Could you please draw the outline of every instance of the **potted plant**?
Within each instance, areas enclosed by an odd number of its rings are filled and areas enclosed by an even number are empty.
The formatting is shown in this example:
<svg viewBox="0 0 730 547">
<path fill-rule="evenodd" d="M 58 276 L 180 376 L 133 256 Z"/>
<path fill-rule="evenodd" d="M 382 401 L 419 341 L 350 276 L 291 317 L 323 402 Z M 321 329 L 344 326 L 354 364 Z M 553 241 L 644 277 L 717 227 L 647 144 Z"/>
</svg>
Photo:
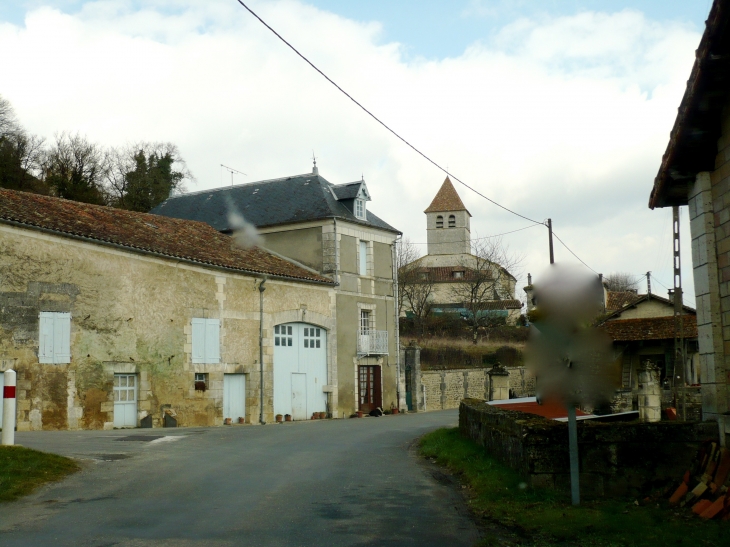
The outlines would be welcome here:
<svg viewBox="0 0 730 547">
<path fill-rule="evenodd" d="M 292 416 L 289 414 L 285 414 L 285 416 L 284 417 L 286 422 L 291 422 L 292 420 Z"/>
<path fill-rule="evenodd" d="M 245 424 L 245 417 L 238 417 L 238 423 L 241 424 Z"/>
<path fill-rule="evenodd" d="M 391 410 L 391 414 L 395 415 L 398 414 L 399 414 L 399 409 L 396 407 L 392 407 Z"/>
<path fill-rule="evenodd" d="M 319 419 L 326 419 L 327 417 L 327 416 L 326 412 L 319 412 Z"/>
<path fill-rule="evenodd" d="M 279 414 L 276 414 L 275 419 L 277 423 L 281 423 L 283 419 L 283 415 Z"/>
<path fill-rule="evenodd" d="M 232 419 L 230 418 L 225 418 L 224 421 L 224 425 L 231 425 L 232 421 Z"/>
<path fill-rule="evenodd" d="M 356 415 L 358 418 L 362 418 L 363 416 L 363 411 L 359 410 L 357 412 L 356 410 Z"/>
</svg>

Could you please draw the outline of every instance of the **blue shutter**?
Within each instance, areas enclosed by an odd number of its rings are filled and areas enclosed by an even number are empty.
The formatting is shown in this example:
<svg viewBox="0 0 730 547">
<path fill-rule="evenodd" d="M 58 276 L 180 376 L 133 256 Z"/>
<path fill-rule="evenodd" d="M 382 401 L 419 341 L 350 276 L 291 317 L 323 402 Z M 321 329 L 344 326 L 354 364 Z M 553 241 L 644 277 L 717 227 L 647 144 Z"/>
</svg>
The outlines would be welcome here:
<svg viewBox="0 0 730 547">
<path fill-rule="evenodd" d="M 208 363 L 215 364 L 220 363 L 220 319 L 209 319 L 206 321 L 205 334 L 205 362 Z"/>
<path fill-rule="evenodd" d="M 192 318 L 192 363 L 197 364 L 205 363 L 205 319 L 199 318 Z"/>
<path fill-rule="evenodd" d="M 40 312 L 39 337 L 39 363 L 53 363 L 53 313 L 47 312 Z"/>
<path fill-rule="evenodd" d="M 55 313 L 53 319 L 53 363 L 70 363 L 70 321 L 71 317 L 70 313 Z"/>
</svg>

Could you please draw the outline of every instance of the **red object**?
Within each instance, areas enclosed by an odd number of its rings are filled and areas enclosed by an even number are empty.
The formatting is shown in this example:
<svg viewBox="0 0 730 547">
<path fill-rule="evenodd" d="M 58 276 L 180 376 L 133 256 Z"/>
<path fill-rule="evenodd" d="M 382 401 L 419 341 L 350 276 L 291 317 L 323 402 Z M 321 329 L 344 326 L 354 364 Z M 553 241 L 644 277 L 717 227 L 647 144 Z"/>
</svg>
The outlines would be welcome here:
<svg viewBox="0 0 730 547">
<path fill-rule="evenodd" d="M 667 417 L 670 421 L 676 421 L 677 419 L 677 413 L 676 409 L 672 407 L 665 408 L 665 412 Z"/>
<path fill-rule="evenodd" d="M 3 394 L 3 398 L 16 398 L 16 386 L 4 386 Z"/>
<path fill-rule="evenodd" d="M 542 405 L 535 402 L 525 402 L 515 403 L 493 404 L 493 406 L 507 410 L 518 411 L 541 416 L 550 419 L 563 418 L 567 418 L 567 409 L 560 401 L 543 401 Z M 576 408 L 576 416 L 584 416 L 588 414 Z"/>
</svg>

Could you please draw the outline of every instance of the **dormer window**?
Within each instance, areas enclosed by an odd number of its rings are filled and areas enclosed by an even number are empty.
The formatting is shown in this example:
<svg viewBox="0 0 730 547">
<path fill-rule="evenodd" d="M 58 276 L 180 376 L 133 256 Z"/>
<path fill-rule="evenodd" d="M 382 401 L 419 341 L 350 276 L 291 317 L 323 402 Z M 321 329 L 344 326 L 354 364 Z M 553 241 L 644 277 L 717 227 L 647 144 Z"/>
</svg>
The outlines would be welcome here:
<svg viewBox="0 0 730 547">
<path fill-rule="evenodd" d="M 366 220 L 366 215 L 365 200 L 361 199 L 355 199 L 355 216 L 362 220 Z"/>
<path fill-rule="evenodd" d="M 448 226 L 449 228 L 453 228 L 456 227 L 456 222 L 455 215 L 450 215 L 448 221 Z"/>
<path fill-rule="evenodd" d="M 444 222 L 443 217 L 442 215 L 438 215 L 436 218 L 436 228 L 443 228 L 444 226 Z"/>
</svg>

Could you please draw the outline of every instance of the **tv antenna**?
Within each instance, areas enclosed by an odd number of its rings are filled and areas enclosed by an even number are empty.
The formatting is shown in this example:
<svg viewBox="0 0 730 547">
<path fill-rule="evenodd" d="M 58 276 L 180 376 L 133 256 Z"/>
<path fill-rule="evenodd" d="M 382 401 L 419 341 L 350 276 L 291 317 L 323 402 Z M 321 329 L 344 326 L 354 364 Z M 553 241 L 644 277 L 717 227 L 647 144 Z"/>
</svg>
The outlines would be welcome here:
<svg viewBox="0 0 730 547">
<path fill-rule="evenodd" d="M 221 168 L 226 169 L 229 173 L 230 171 L 231 179 L 231 186 L 233 186 L 233 179 L 234 173 L 237 174 L 241 174 L 245 176 L 249 176 L 247 174 L 243 172 L 238 170 L 224 165 L 225 164 L 220 164 Z"/>
</svg>

